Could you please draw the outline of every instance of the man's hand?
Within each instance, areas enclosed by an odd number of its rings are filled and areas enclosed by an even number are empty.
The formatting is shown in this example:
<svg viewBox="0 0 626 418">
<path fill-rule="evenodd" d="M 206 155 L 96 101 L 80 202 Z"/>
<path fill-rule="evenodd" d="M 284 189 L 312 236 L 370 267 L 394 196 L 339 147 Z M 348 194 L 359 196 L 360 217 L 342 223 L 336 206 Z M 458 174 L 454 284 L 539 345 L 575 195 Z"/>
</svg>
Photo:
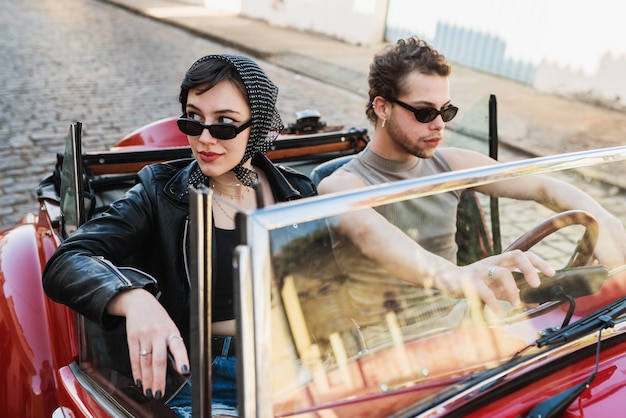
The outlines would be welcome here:
<svg viewBox="0 0 626 418">
<path fill-rule="evenodd" d="M 549 277 L 554 276 L 555 270 L 549 266 L 547 262 L 531 252 L 524 252 L 520 250 L 514 250 L 480 260 L 467 266 L 457 267 L 458 271 L 456 275 L 444 274 L 439 281 L 435 281 L 436 287 L 447 293 L 462 297 L 468 297 L 467 292 L 475 292 L 480 299 L 495 312 L 499 311 L 499 305 L 498 300 L 505 300 L 516 306 L 520 304 L 519 290 L 516 284 L 512 271 L 519 270 L 524 276 L 529 285 L 534 288 L 539 287 L 540 281 L 538 271 Z"/>
</svg>

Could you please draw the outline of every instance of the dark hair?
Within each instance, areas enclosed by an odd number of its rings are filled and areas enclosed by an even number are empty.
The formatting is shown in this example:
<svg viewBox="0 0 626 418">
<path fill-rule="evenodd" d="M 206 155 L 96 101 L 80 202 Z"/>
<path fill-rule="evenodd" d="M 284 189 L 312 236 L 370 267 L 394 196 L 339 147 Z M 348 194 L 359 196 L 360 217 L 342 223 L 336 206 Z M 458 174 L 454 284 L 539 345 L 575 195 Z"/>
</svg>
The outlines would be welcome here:
<svg viewBox="0 0 626 418">
<path fill-rule="evenodd" d="M 244 167 L 244 163 L 257 153 L 266 153 L 270 148 L 273 142 L 284 126 L 276 105 L 278 88 L 269 78 L 257 63 L 245 56 L 224 54 L 206 55 L 199 59 L 189 68 L 181 84 L 181 89 L 179 99 L 185 114 L 189 90 L 193 88 L 201 88 L 203 92 L 223 81 L 228 81 L 241 91 L 251 110 L 251 130 L 247 145 L 242 160 L 232 170 L 243 184 L 249 186 L 253 185 L 257 178 L 256 173 L 248 168 Z"/>
<path fill-rule="evenodd" d="M 192 65 L 186 73 L 181 85 L 179 98 L 182 108 L 182 113 L 186 113 L 186 108 L 189 91 L 194 88 L 201 87 L 199 94 L 207 91 L 222 81 L 229 81 L 243 96 L 249 105 L 249 100 L 246 88 L 242 79 L 236 67 L 229 61 L 221 59 L 209 59 L 211 60 L 198 61 Z"/>
<path fill-rule="evenodd" d="M 378 96 L 389 99 L 396 99 L 403 91 L 403 84 L 406 75 L 416 70 L 424 74 L 436 74 L 442 76 L 449 76 L 451 68 L 445 57 L 424 41 L 414 36 L 407 39 L 398 40 L 395 45 L 391 45 L 376 54 L 371 64 L 368 78 L 369 88 L 369 100 L 366 107 L 366 114 L 369 120 L 375 123 L 377 118 L 372 105 L 374 99 Z"/>
</svg>

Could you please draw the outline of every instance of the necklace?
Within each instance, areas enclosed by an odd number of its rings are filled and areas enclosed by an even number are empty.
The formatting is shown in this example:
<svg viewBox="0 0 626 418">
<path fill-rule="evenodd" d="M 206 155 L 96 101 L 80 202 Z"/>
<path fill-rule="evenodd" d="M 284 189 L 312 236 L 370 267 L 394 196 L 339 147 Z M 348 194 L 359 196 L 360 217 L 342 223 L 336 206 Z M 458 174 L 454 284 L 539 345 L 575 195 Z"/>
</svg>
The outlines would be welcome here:
<svg viewBox="0 0 626 418">
<path fill-rule="evenodd" d="M 220 203 L 219 199 L 213 199 L 213 201 L 224 214 L 229 219 L 234 222 L 234 217 L 230 215 L 224 206 Z"/>
<path fill-rule="evenodd" d="M 229 186 L 237 188 L 240 187 L 244 187 L 243 192 L 240 194 L 232 194 L 225 192 L 212 178 L 210 181 L 210 187 L 220 193 L 220 197 L 222 197 L 226 196 L 230 198 L 230 200 L 234 200 L 236 198 L 243 199 L 247 193 L 249 189 L 247 186 L 244 186 L 240 183 L 235 183 Z"/>
</svg>

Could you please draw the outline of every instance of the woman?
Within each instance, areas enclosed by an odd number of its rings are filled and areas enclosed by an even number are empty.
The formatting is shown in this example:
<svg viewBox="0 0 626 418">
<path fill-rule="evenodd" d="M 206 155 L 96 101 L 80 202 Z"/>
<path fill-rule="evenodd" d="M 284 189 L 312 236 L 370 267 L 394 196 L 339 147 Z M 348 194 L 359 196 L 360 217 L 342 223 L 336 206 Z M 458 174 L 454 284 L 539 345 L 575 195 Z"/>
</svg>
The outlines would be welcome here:
<svg viewBox="0 0 626 418">
<path fill-rule="evenodd" d="M 307 176 L 272 164 L 264 154 L 282 127 L 281 119 L 275 107 L 278 89 L 256 63 L 246 57 L 231 55 L 208 55 L 196 61 L 187 72 L 181 85 L 180 99 L 183 114 L 178 121 L 179 130 L 187 134 L 194 158 L 149 166 L 140 171 L 137 184 L 120 200 L 112 204 L 104 216 L 90 220 L 60 246 L 48 263 L 43 276 L 44 289 L 51 298 L 70 307 L 108 330 L 125 323 L 133 379 L 146 396 L 161 399 L 165 396 L 166 372 L 169 350 L 179 373 L 189 373 L 189 284 L 186 234 L 189 220 L 189 188 L 205 185 L 213 189 L 214 242 L 212 258 L 213 286 L 212 332 L 214 336 L 212 382 L 212 416 L 237 416 L 236 391 L 236 360 L 233 354 L 235 327 L 233 303 L 232 254 L 235 244 L 234 219 L 236 211 L 254 209 L 257 205 L 256 194 L 251 187 L 259 187 L 265 204 L 311 196 L 317 192 Z M 170 404 L 180 416 L 190 415 L 190 392 L 187 384 Z M 117 266 L 128 266 L 136 268 L 120 270 Z"/>
</svg>

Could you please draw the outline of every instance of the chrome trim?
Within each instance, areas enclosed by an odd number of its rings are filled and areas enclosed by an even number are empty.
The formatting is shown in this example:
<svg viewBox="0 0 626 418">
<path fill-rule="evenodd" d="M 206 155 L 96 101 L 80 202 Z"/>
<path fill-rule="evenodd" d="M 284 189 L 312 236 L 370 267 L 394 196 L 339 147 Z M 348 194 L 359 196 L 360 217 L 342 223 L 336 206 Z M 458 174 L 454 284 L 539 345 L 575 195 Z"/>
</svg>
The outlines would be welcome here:
<svg viewBox="0 0 626 418">
<path fill-rule="evenodd" d="M 85 211 L 83 173 L 83 163 L 81 147 L 81 128 L 82 124 L 78 121 L 71 124 L 66 140 L 63 157 L 64 161 L 61 177 L 60 203 L 61 221 L 61 235 L 65 238 L 72 235 L 85 221 Z M 69 196 L 69 202 L 65 199 Z"/>
<path fill-rule="evenodd" d="M 513 178 L 559 171 L 593 165 L 626 160 L 626 146 L 523 160 L 466 170 L 461 170 L 438 175 L 366 187 L 361 189 L 276 204 L 252 211 L 244 212 L 246 245 L 254 244 L 254 249 L 251 253 L 252 271 L 239 276 L 242 309 L 249 309 L 252 301 L 254 317 L 249 319 L 250 310 L 246 312 L 246 325 L 241 325 L 242 346 L 254 340 L 254 357 L 249 354 L 249 347 L 244 350 L 239 368 L 255 375 L 243 377 L 245 396 L 254 396 L 256 408 L 249 416 L 247 412 L 241 416 L 265 418 L 273 415 L 271 384 L 271 369 L 268 361 L 271 347 L 271 313 L 270 296 L 271 276 L 269 240 L 269 231 L 292 225 L 334 216 L 360 209 L 364 209 L 428 195 L 482 185 Z M 445 405 L 483 386 L 492 383 L 504 375 L 545 357 L 549 354 L 570 347 L 574 342 L 562 346 L 550 348 L 540 358 L 534 357 L 494 377 L 462 391 Z M 256 393 L 252 387 L 252 381 L 256 381 Z M 246 412 L 253 407 L 246 404 Z M 435 408 L 440 410 L 442 403 Z M 580 344 L 581 338 L 574 343 Z M 246 275 L 251 275 L 251 282 Z"/>
<path fill-rule="evenodd" d="M 190 261 L 190 256 L 189 252 L 190 250 L 189 245 L 192 245 L 189 241 L 189 226 L 190 220 L 188 216 L 185 221 L 183 236 L 183 249 L 182 247 L 185 270 L 185 273 L 188 284 L 191 289 L 191 282 Z"/>
<path fill-rule="evenodd" d="M 247 309 L 239 321 L 239 335 L 242 340 L 241 346 L 246 347 L 238 369 L 247 371 L 243 375 L 243 384 L 246 397 L 244 406 L 245 412 L 241 416 L 262 418 L 273 416 L 272 387 L 270 379 L 271 373 L 271 365 L 268 360 L 271 356 L 271 287 L 271 254 L 269 244 L 269 233 L 264 226 L 248 218 L 241 218 L 245 228 L 246 252 L 240 246 L 238 254 L 243 255 L 249 252 L 246 259 L 239 258 L 240 265 L 239 282 L 241 287 L 239 293 L 241 300 L 242 309 Z M 248 246 L 254 241 L 254 251 Z M 248 400 L 254 399 L 254 404 Z"/>
<path fill-rule="evenodd" d="M 75 193 L 75 204 L 77 228 L 81 226 L 85 222 L 86 218 L 84 203 L 84 192 L 82 154 L 81 131 L 82 124 L 79 122 L 75 122 L 70 126 L 72 139 L 71 143 L 73 159 L 72 164 L 72 169 L 74 170 L 73 185 Z"/>
<path fill-rule="evenodd" d="M 212 190 L 206 186 L 199 189 L 190 189 L 190 223 L 196 227 L 191 228 L 191 269 L 193 273 L 191 277 L 190 306 L 190 336 L 192 349 L 190 354 L 191 372 L 194 381 L 191 386 L 192 400 L 192 417 L 202 417 L 211 416 L 211 288 L 212 266 L 211 262 L 212 246 Z"/>
<path fill-rule="evenodd" d="M 560 171 L 594 165 L 626 160 L 626 146 L 608 148 L 516 161 L 478 168 L 456 171 L 415 179 L 406 180 L 385 184 L 365 187 L 361 189 L 313 197 L 290 202 L 274 204 L 247 214 L 253 214 L 256 222 L 271 230 L 294 224 L 337 215 L 356 210 L 393 203 L 411 198 L 416 198 L 443 192 L 464 189 L 469 185 L 473 187 L 519 177 Z"/>
<path fill-rule="evenodd" d="M 70 418 L 76 415 L 74 413 L 71 409 L 67 408 L 69 407 L 58 406 L 52 413 L 51 417 L 54 418 Z"/>
<path fill-rule="evenodd" d="M 120 417 L 122 416 L 132 418 L 134 416 L 124 408 L 100 386 L 96 383 L 93 380 L 88 374 L 81 370 L 80 366 L 74 361 L 68 365 L 76 380 L 80 385 L 93 399 L 97 404 L 113 417 Z"/>
<path fill-rule="evenodd" d="M 252 287 L 252 275 L 251 250 L 249 246 L 240 245 L 235 248 L 233 263 L 234 268 L 236 292 L 239 296 L 238 303 L 237 334 L 241 343 L 238 346 L 237 356 L 238 360 L 238 382 L 240 382 L 238 394 L 239 414 L 243 417 L 256 417 L 257 405 L 257 395 L 256 391 L 257 381 L 255 352 L 254 309 L 254 297 Z"/>
</svg>

